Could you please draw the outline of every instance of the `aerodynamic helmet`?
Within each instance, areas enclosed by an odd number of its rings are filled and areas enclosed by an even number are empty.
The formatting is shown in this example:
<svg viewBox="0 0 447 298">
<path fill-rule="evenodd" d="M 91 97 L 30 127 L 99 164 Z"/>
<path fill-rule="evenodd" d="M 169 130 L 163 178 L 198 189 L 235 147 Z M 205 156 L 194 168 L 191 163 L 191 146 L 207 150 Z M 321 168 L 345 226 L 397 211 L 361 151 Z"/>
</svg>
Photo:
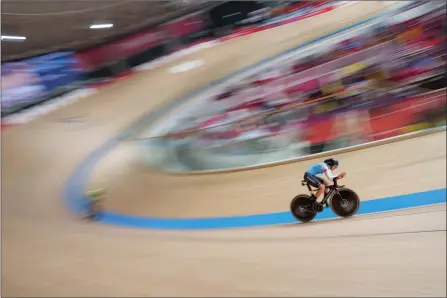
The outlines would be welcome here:
<svg viewBox="0 0 447 298">
<path fill-rule="evenodd" d="M 338 160 L 337 160 L 333 158 L 329 158 L 329 159 L 324 160 L 324 163 L 328 164 L 327 165 L 331 167 L 336 166 L 340 165 L 339 164 Z"/>
</svg>

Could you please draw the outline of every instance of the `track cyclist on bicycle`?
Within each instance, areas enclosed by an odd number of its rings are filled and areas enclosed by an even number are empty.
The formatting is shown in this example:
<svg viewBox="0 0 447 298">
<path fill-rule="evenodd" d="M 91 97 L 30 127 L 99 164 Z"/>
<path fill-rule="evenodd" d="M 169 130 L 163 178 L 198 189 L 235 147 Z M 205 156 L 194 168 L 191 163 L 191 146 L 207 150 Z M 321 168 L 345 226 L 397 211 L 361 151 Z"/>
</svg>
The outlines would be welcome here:
<svg viewBox="0 0 447 298">
<path fill-rule="evenodd" d="M 86 195 L 88 200 L 87 205 L 90 215 L 89 217 L 94 217 L 101 208 L 101 201 L 105 198 L 106 192 L 104 189 L 95 189 L 87 192 Z"/>
<path fill-rule="evenodd" d="M 304 176 L 304 180 L 310 185 L 318 189 L 315 195 L 312 195 L 312 198 L 316 201 L 322 194 L 327 192 L 329 190 L 325 187 L 330 185 L 330 183 L 321 178 L 316 176 L 324 173 L 331 182 L 335 178 L 341 179 L 346 176 L 345 172 L 338 174 L 340 175 L 335 175 L 331 172 L 338 168 L 339 163 L 337 159 L 329 158 L 322 163 L 318 163 L 314 165 L 305 172 Z"/>
</svg>

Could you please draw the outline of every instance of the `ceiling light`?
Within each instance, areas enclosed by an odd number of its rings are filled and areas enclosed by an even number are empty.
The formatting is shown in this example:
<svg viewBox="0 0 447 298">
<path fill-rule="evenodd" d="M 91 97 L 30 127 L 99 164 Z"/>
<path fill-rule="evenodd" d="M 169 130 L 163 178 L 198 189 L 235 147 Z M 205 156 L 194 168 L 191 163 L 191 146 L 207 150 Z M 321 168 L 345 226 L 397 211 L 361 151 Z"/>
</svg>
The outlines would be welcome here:
<svg viewBox="0 0 447 298">
<path fill-rule="evenodd" d="M 22 41 L 26 40 L 26 37 L 22 36 L 6 35 L 1 35 L 1 40 L 10 41 Z"/>
<path fill-rule="evenodd" d="M 103 29 L 110 28 L 114 26 L 112 23 L 106 23 L 102 24 L 94 24 L 90 25 L 89 29 Z"/>
</svg>

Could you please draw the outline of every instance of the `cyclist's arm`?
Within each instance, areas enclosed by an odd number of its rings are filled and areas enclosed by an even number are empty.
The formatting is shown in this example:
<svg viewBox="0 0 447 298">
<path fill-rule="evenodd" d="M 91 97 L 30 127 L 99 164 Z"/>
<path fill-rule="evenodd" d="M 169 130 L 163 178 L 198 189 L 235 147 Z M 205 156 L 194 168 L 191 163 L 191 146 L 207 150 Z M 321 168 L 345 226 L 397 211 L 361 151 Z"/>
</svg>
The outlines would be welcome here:
<svg viewBox="0 0 447 298">
<path fill-rule="evenodd" d="M 334 175 L 331 170 L 327 167 L 324 167 L 323 169 L 326 176 L 331 182 L 333 179 L 338 177 L 338 175 Z"/>
</svg>

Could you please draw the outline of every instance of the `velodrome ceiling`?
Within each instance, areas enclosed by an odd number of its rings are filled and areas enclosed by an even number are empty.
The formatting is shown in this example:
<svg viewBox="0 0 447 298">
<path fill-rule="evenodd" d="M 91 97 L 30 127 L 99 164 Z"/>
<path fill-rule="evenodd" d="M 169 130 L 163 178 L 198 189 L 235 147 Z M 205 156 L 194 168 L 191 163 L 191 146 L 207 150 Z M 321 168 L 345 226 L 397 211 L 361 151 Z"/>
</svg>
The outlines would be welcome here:
<svg viewBox="0 0 447 298">
<path fill-rule="evenodd" d="M 99 44 L 115 37 L 136 31 L 141 28 L 149 27 L 182 15 L 216 4 L 216 1 L 190 0 L 155 1 L 149 0 L 79 0 L 75 1 L 63 0 L 1 0 L 1 15 L 2 35 L 17 35 L 26 37 L 26 41 L 14 42 L 1 40 L 1 55 L 2 61 L 14 60 L 58 50 L 79 49 L 94 45 Z M 114 28 L 95 30 L 89 29 L 90 25 L 99 22 L 110 22 L 114 24 Z"/>
</svg>

